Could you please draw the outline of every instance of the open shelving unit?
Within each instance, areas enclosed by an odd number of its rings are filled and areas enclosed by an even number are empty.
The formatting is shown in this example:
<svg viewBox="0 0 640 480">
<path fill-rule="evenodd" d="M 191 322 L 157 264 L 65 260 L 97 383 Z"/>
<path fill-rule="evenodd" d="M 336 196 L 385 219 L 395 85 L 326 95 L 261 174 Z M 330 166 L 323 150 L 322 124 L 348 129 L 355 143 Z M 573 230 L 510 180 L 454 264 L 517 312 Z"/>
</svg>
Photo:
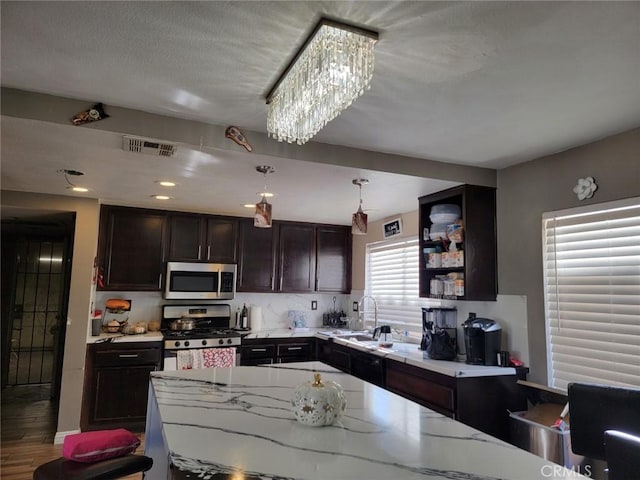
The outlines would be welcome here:
<svg viewBox="0 0 640 480">
<path fill-rule="evenodd" d="M 462 185 L 419 198 L 419 234 L 420 238 L 419 269 L 419 293 L 421 297 L 434 298 L 444 298 L 458 300 L 495 301 L 497 294 L 496 241 L 496 188 L 471 185 Z M 424 239 L 423 233 L 425 228 L 431 229 L 432 223 L 430 217 L 431 207 L 440 204 L 457 204 L 460 208 L 464 231 L 463 243 L 457 244 L 458 249 L 464 251 L 464 266 L 428 268 L 424 253 L 424 248 L 442 244 L 443 243 Z M 453 272 L 464 273 L 464 296 L 446 296 L 440 295 L 432 297 L 430 293 L 430 282 L 437 276 L 443 276 Z"/>
</svg>

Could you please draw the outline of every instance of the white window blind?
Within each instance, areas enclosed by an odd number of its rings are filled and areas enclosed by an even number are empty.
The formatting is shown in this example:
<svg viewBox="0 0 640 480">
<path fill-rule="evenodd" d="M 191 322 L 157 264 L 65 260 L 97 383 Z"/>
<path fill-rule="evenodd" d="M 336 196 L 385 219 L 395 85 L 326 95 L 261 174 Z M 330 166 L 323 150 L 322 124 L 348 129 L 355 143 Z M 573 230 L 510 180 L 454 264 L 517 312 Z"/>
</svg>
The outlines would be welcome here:
<svg viewBox="0 0 640 480">
<path fill-rule="evenodd" d="M 553 212 L 543 215 L 543 250 L 549 386 L 565 389 L 570 382 L 587 382 L 619 385 L 640 386 L 640 197 L 626 201 L 614 202 L 561 212 Z"/>
<path fill-rule="evenodd" d="M 422 332 L 422 318 L 421 303 L 419 297 L 418 277 L 419 251 L 417 238 L 391 240 L 367 245 L 366 266 L 365 294 L 375 297 L 378 308 L 378 324 L 384 323 L 398 329 L 416 332 Z M 373 314 L 367 313 L 365 317 L 365 322 L 369 323 L 373 322 Z M 371 304 L 366 304 L 365 312 L 372 312 Z"/>
</svg>

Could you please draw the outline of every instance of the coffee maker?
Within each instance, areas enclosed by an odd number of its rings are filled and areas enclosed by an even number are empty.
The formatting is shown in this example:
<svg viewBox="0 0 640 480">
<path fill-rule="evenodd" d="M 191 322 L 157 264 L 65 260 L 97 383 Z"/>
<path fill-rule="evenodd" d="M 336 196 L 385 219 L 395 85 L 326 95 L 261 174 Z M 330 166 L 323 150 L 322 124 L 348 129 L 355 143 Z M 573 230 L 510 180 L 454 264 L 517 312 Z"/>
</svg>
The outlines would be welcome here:
<svg viewBox="0 0 640 480">
<path fill-rule="evenodd" d="M 482 318 L 476 318 L 476 313 L 470 313 L 468 318 L 463 324 L 464 337 L 466 352 L 466 363 L 478 365 L 498 365 L 497 355 L 501 348 L 501 328 L 499 324 L 493 320 Z"/>
<path fill-rule="evenodd" d="M 452 343 L 454 352 L 457 352 L 457 311 L 455 307 L 422 307 L 423 334 L 420 349 L 424 351 L 427 349 L 429 333 L 433 333 L 437 330 L 444 330 L 450 338 Z"/>
</svg>

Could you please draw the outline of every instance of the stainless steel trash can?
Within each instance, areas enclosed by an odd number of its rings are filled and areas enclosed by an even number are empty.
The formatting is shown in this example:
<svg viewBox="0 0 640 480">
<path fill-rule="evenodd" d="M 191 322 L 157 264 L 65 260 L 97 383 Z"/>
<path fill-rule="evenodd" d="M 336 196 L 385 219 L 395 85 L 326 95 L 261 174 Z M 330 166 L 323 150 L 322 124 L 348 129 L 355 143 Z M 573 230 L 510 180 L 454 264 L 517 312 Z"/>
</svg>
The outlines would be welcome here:
<svg viewBox="0 0 640 480">
<path fill-rule="evenodd" d="M 510 439 L 512 444 L 550 461 L 569 468 L 579 468 L 583 460 L 582 456 L 577 455 L 572 452 L 571 447 L 570 430 L 561 431 L 546 425 L 525 418 L 528 412 L 510 412 L 509 426 L 510 430 Z"/>
</svg>

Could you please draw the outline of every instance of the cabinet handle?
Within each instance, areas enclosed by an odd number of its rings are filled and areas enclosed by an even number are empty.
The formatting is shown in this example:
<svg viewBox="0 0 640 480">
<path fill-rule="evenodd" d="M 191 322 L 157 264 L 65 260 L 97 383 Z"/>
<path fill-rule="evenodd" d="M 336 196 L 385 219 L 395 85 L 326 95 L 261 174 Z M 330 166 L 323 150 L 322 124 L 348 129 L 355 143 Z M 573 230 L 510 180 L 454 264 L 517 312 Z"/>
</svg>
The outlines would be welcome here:
<svg viewBox="0 0 640 480">
<path fill-rule="evenodd" d="M 303 347 L 287 347 L 287 351 L 302 350 Z"/>
<path fill-rule="evenodd" d="M 163 275 L 161 272 L 159 275 L 158 286 L 158 288 L 161 289 L 162 287 L 162 281 Z"/>
<path fill-rule="evenodd" d="M 265 348 L 252 348 L 251 351 L 254 352 L 266 352 L 267 349 Z"/>
<path fill-rule="evenodd" d="M 198 252 L 197 259 L 200 260 L 201 260 L 201 245 L 199 245 L 198 248 Z"/>
<path fill-rule="evenodd" d="M 211 247 L 209 244 L 207 247 L 207 259 L 210 259 L 211 258 L 210 253 Z"/>
<path fill-rule="evenodd" d="M 139 356 L 139 354 L 119 354 L 119 358 L 138 358 Z"/>
</svg>

